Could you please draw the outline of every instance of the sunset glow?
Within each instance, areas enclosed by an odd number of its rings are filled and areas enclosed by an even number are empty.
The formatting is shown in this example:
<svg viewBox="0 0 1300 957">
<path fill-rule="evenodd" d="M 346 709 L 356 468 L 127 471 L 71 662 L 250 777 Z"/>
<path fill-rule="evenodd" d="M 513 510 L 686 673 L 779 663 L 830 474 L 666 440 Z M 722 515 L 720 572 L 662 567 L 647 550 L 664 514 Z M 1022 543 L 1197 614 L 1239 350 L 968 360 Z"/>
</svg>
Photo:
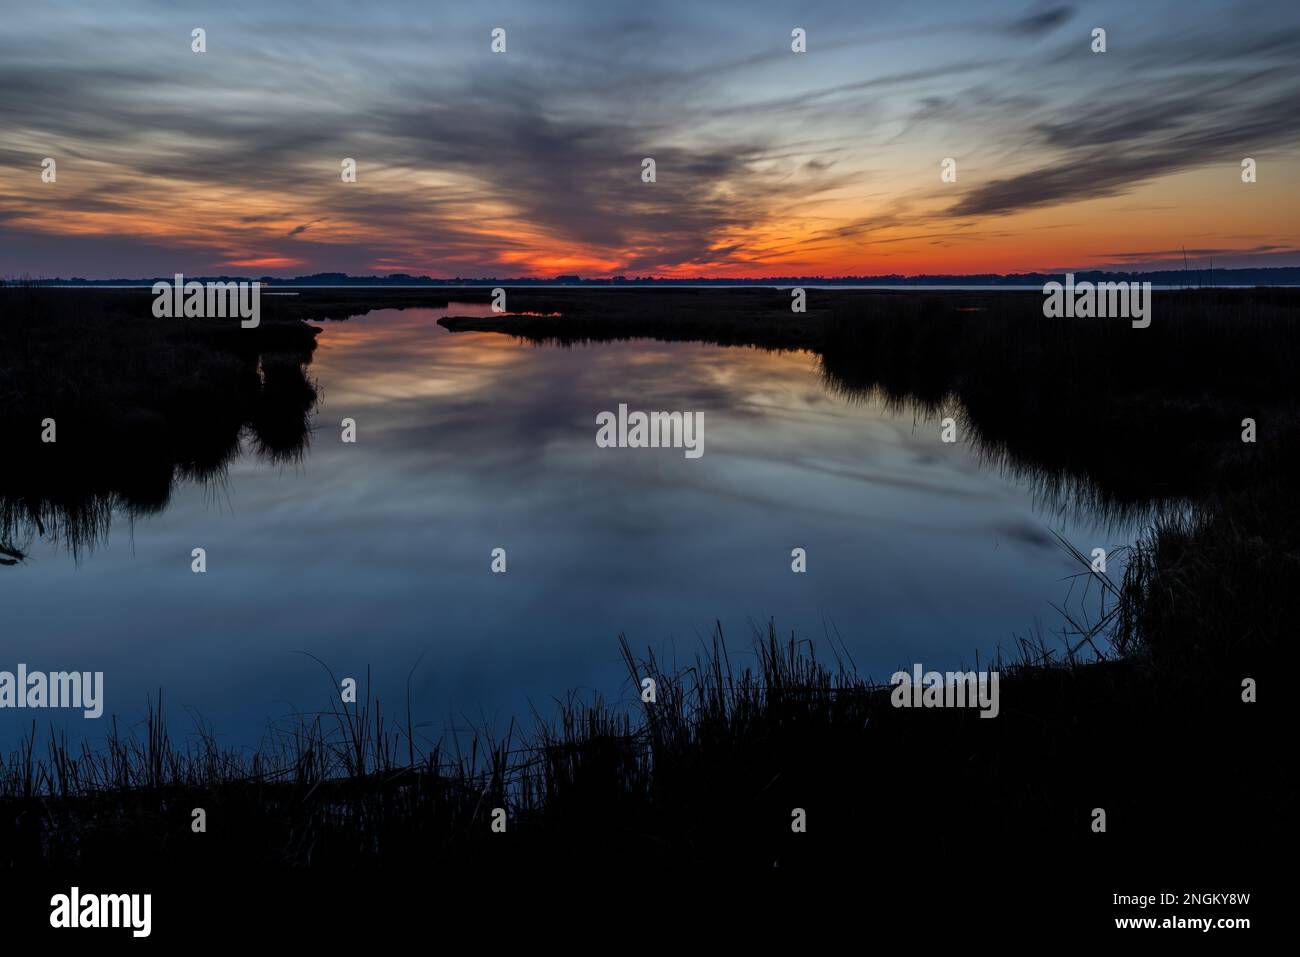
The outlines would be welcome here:
<svg viewBox="0 0 1300 957">
<path fill-rule="evenodd" d="M 693 277 L 1011 272 L 1181 263 L 1183 255 L 1224 266 L 1298 265 L 1299 16 L 1293 4 L 1271 4 L 1267 15 L 1195 16 L 1186 4 L 1093 4 L 1086 10 L 1005 1 L 972 18 L 961 3 L 912 4 L 827 14 L 760 2 L 741 23 L 691 4 L 669 4 L 650 26 L 632 8 L 501 4 L 481 15 L 390 3 L 382 11 L 327 1 L 305 27 L 288 3 L 270 2 L 240 10 L 180 11 L 159 2 L 121 13 L 87 2 L 35 7 L 0 37 L 0 268 L 9 275 L 108 277 L 239 272 L 286 276 L 322 271 L 450 277 L 579 275 Z M 511 32 L 508 53 L 491 53 L 488 32 L 499 22 Z M 1107 28 L 1111 47 L 1102 56 L 1089 51 L 1089 32 L 1098 23 Z M 790 50 L 791 16 L 808 33 L 807 53 Z M 210 45 L 202 55 L 190 51 L 190 30 L 201 21 Z M 1243 184 L 1239 166 L 1246 156 L 1258 163 L 1258 182 Z M 640 180 L 644 157 L 657 160 L 656 182 Z M 356 159 L 357 182 L 341 181 L 340 163 Z M 940 162 L 956 160 L 956 182 L 941 182 Z M 40 178 L 45 157 L 57 161 L 57 182 Z M 72 10 L 78 19 L 74 33 L 54 29 Z"/>
</svg>

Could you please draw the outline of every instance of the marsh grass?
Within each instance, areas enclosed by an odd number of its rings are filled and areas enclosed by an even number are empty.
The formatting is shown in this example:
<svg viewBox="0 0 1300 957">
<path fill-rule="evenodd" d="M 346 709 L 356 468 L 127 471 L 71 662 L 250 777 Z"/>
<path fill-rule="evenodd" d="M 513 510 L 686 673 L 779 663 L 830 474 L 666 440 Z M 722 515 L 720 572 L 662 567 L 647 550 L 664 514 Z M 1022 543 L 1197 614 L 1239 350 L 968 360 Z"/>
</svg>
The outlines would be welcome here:
<svg viewBox="0 0 1300 957">
<path fill-rule="evenodd" d="M 811 644 L 767 628 L 740 657 L 716 631 L 690 665 L 668 672 L 651 653 L 639 659 L 621 638 L 629 689 L 617 704 L 570 694 L 526 729 L 513 724 L 501 738 L 479 732 L 426 743 L 412 722 L 410 701 L 394 715 L 364 686 L 357 701 L 276 724 L 255 750 L 226 749 L 200 720 L 182 742 L 171 738 L 158 696 L 138 728 L 112 720 L 103 743 L 71 746 L 61 734 L 32 728 L 0 768 L 0 858 L 6 866 L 103 863 L 125 854 L 154 865 L 415 863 L 473 867 L 567 855 L 594 863 L 631 856 L 650 865 L 696 861 L 742 868 L 809 865 L 902 833 L 926 834 L 928 840 L 986 840 L 1029 849 L 1046 837 L 1070 845 L 1088 834 L 1080 822 L 1099 803 L 1153 841 L 1176 841 L 1206 800 L 1234 820 L 1233 835 L 1271 826 L 1284 787 L 1245 791 L 1204 762 L 1205 751 L 1230 748 L 1236 762 L 1263 756 L 1263 714 L 1240 706 L 1231 662 L 1244 655 L 1263 668 L 1276 659 L 1276 644 L 1160 647 L 1150 618 L 1151 546 L 1140 546 L 1125 583 L 1103 587 L 1100 620 L 1079 627 L 1091 637 L 1125 617 L 1130 632 L 1122 653 L 1085 640 L 1022 639 L 1012 658 L 976 664 L 1000 671 L 1002 715 L 989 722 L 964 709 L 908 710 L 891 707 L 888 684 L 861 676 L 844 656 L 822 661 Z M 795 806 L 820 824 L 801 840 L 788 827 Z M 204 807 L 217 840 L 189 832 L 193 807 Z M 490 831 L 491 811 L 507 808 L 509 841 Z M 654 679 L 657 701 L 643 704 L 638 695 L 644 678 Z M 1191 806 L 1182 797 L 1190 788 L 1199 796 Z"/>
<path fill-rule="evenodd" d="M 164 509 L 177 482 L 219 483 L 247 441 L 254 453 L 275 462 L 297 461 L 306 447 L 319 390 L 307 374 L 318 331 L 302 322 L 270 319 L 254 330 L 220 321 L 153 319 L 148 290 L 62 290 L 21 286 L 0 289 L 0 445 L 5 454 L 0 476 L 0 559 L 6 564 L 22 561 L 36 539 L 50 540 L 76 557 L 106 539 L 115 513 L 136 517 Z M 57 442 L 42 442 L 43 420 L 56 422 Z"/>
<path fill-rule="evenodd" d="M 949 414 L 959 422 L 959 435 L 983 462 L 1029 483 L 1046 509 L 1064 515 L 1090 514 L 1115 524 L 1169 519 L 1213 495 L 1231 469 L 1250 469 L 1258 447 L 1240 442 L 1243 417 L 1269 423 L 1271 445 L 1300 440 L 1296 411 L 1300 406 L 1294 371 L 1300 361 L 1300 290 L 1170 290 L 1155 293 L 1152 326 L 1138 331 L 1122 320 L 1047 320 L 1041 315 L 1042 295 L 1010 292 L 996 297 L 944 295 L 868 299 L 836 309 L 826 322 L 819 362 L 825 387 L 853 402 L 877 398 L 930 424 Z"/>
</svg>

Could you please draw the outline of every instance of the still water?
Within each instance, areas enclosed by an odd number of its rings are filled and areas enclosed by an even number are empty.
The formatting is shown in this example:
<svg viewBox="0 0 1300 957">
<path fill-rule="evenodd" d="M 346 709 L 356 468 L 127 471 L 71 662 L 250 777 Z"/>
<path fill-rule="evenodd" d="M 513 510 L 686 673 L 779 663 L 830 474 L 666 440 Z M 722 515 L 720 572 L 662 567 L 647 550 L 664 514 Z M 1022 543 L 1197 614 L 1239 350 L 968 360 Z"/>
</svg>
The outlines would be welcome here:
<svg viewBox="0 0 1300 957">
<path fill-rule="evenodd" d="M 500 729 L 572 689 L 631 698 L 618 656 L 617 635 L 685 666 L 720 621 L 735 666 L 748 662 L 753 630 L 774 618 L 778 631 L 813 640 L 824 657 L 841 648 L 862 672 L 882 680 L 915 662 L 941 669 L 981 661 L 1035 630 L 1056 631 L 1076 566 L 1050 534 L 1056 529 L 1085 553 L 1130 542 L 1135 529 L 1044 512 L 1024 483 L 982 463 L 966 443 L 941 443 L 938 423 L 833 394 L 823 386 L 813 354 L 649 341 L 544 348 L 489 333 L 448 333 L 435 322 L 441 314 L 483 314 L 487 306 L 454 304 L 448 309 L 387 310 L 325 325 L 310 371 L 322 388 L 310 445 L 299 464 L 272 465 L 246 449 L 219 483 L 180 483 L 166 511 L 142 519 L 117 518 L 107 541 L 76 560 L 51 543 L 38 544 L 27 563 L 0 570 L 4 623 L 0 669 L 103 671 L 106 717 L 97 723 L 70 711 L 0 711 L 0 744 L 6 752 L 32 720 L 97 738 L 111 713 L 133 724 L 159 689 L 178 737 L 200 716 L 228 746 L 256 746 L 269 721 L 330 707 L 331 679 L 311 655 L 364 686 L 368 667 L 389 715 L 404 711 L 408 677 L 413 714 L 430 740 L 452 726 Z M 691 460 L 679 449 L 601 449 L 595 444 L 596 416 L 625 402 L 633 409 L 704 412 L 704 455 Z M 191 573 L 191 549 L 207 551 L 207 573 Z M 791 549 L 807 552 L 807 573 L 791 573 Z M 506 549 L 507 573 L 490 571 L 492 549 Z M 357 421 L 356 444 L 340 441 L 343 418 Z"/>
</svg>

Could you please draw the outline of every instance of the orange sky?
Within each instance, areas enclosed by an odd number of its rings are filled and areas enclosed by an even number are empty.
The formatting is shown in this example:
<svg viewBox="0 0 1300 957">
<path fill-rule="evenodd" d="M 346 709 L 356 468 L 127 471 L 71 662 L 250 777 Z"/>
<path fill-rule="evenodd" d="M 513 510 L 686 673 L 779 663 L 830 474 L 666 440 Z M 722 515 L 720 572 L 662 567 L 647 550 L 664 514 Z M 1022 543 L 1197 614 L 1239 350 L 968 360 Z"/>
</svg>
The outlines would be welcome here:
<svg viewBox="0 0 1300 957">
<path fill-rule="evenodd" d="M 407 273 L 437 277 L 611 276 L 728 277 L 993 273 L 1181 263 L 1184 248 L 1197 267 L 1300 265 L 1300 117 L 1300 17 L 1294 4 L 1264 4 L 1268 17 L 1238 18 L 1217 6 L 1171 21 L 1187 4 L 1102 2 L 1087 15 L 999 0 L 973 20 L 958 1 L 864 13 L 851 3 L 800 14 L 808 51 L 790 50 L 790 11 L 760 2 L 741 21 L 698 5 L 669 3 L 653 27 L 618 9 L 502 7 L 514 38 L 507 54 L 493 55 L 472 16 L 451 12 L 438 31 L 415 28 L 417 4 L 368 13 L 328 0 L 308 30 L 293 5 L 270 0 L 255 10 L 210 12 L 205 52 L 190 49 L 190 15 L 127 3 L 111 14 L 90 2 L 71 2 L 83 32 L 38 5 L 0 34 L 0 80 L 12 94 L 0 102 L 0 273 L 93 278 L 216 274 Z M 1101 55 L 1089 49 L 1093 22 L 1106 22 L 1113 46 Z M 1243 158 L 1257 161 L 1257 181 L 1242 182 Z M 945 157 L 956 161 L 955 182 L 939 177 Z M 646 157 L 656 160 L 655 182 L 641 180 Z M 340 176 L 348 158 L 356 160 L 356 182 Z M 56 178 L 42 176 L 45 159 L 56 162 Z"/>
</svg>

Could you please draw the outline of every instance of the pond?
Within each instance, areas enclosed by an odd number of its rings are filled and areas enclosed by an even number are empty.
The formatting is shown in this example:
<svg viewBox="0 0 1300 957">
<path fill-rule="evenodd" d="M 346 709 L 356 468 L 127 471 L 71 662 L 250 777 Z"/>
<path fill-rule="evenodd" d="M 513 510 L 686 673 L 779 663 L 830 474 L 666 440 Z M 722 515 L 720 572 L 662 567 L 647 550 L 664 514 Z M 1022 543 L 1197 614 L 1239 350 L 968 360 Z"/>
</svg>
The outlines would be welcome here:
<svg viewBox="0 0 1300 957">
<path fill-rule="evenodd" d="M 98 738 L 110 714 L 135 723 L 160 689 L 175 736 L 202 719 L 225 745 L 256 747 L 269 722 L 331 706 L 331 676 L 369 681 L 391 717 L 411 711 L 429 740 L 452 728 L 504 729 L 571 690 L 631 701 L 617 638 L 685 667 L 719 626 L 736 667 L 750 663 L 752 635 L 770 622 L 883 682 L 893 671 L 983 664 L 1022 635 L 1059 633 L 1064 621 L 1055 606 L 1079 602 L 1078 565 L 1052 533 L 1058 532 L 1085 554 L 1131 542 L 1136 527 L 1046 508 L 1026 482 L 987 464 L 968 441 L 943 442 L 939 421 L 826 388 L 815 354 L 644 340 L 566 347 L 531 345 L 497 333 L 449 333 L 435 322 L 442 314 L 482 315 L 489 307 L 454 303 L 446 309 L 383 310 L 324 326 L 309 372 L 322 389 L 309 445 L 298 462 L 271 462 L 246 445 L 218 481 L 179 481 L 166 508 L 149 516 L 115 515 L 108 539 L 75 557 L 51 541 L 37 542 L 26 562 L 0 571 L 4 626 L 2 669 L 103 671 L 105 720 L 88 722 L 77 712 L 0 710 L 0 742 L 7 751 L 32 722 Z M 679 448 L 600 447 L 597 420 L 620 406 L 700 415 L 704 454 L 690 458 Z M 203 575 L 190 568 L 196 547 L 207 555 Z M 343 442 L 343 419 L 355 422 L 355 442 Z M 802 549 L 807 571 L 794 572 L 793 550 Z"/>
</svg>

